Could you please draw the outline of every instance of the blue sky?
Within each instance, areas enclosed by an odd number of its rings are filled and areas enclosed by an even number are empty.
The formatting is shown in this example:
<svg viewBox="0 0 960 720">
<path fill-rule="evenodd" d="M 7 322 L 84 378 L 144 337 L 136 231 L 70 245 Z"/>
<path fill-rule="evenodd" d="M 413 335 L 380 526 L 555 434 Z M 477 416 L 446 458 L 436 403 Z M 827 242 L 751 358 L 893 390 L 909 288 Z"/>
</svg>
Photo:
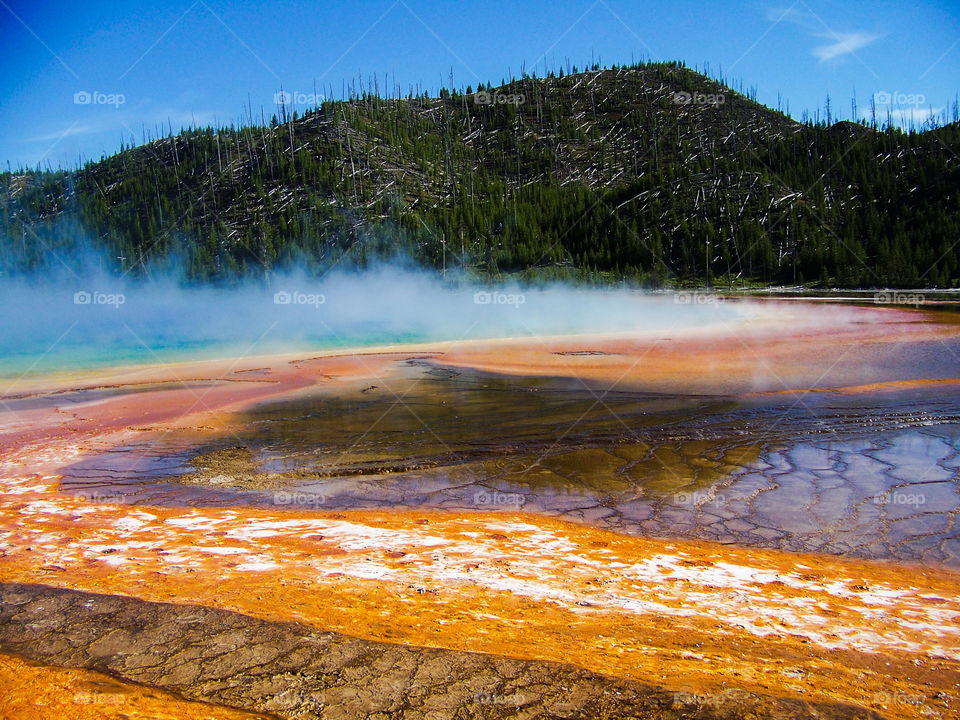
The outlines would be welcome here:
<svg viewBox="0 0 960 720">
<path fill-rule="evenodd" d="M 143 2 L 135 0 L 0 0 L 0 164 L 65 166 L 113 152 L 147 128 L 237 122 L 250 100 L 256 115 L 275 111 L 274 96 L 281 87 L 306 103 L 314 92 L 338 97 L 345 81 L 375 73 L 406 90 L 412 84 L 434 92 L 452 76 L 460 88 L 529 72 L 599 61 L 620 64 L 636 59 L 681 60 L 757 88 L 759 101 L 776 108 L 779 95 L 795 117 L 822 107 L 829 92 L 836 112 L 849 119 L 854 91 L 863 115 L 873 94 L 890 103 L 896 121 L 923 120 L 931 111 L 949 110 L 960 87 L 960 8 L 958 0 L 839 2 L 827 0 L 783 0 L 638 2 L 625 0 L 553 0 L 549 2 L 382 0 L 354 3 L 188 0 Z"/>
</svg>

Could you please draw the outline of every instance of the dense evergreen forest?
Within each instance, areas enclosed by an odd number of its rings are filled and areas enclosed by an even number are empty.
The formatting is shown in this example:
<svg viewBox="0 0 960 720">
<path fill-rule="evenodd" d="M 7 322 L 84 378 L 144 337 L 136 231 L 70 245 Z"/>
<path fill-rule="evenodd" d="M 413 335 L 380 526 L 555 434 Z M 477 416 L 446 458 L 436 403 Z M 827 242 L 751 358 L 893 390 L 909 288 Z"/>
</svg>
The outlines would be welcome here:
<svg viewBox="0 0 960 720">
<path fill-rule="evenodd" d="M 102 251 L 115 272 L 149 275 L 158 261 L 174 258 L 190 281 L 222 281 L 266 273 L 295 262 L 319 274 L 334 266 L 363 266 L 375 258 L 402 255 L 425 265 L 485 277 L 567 278 L 593 282 L 622 280 L 639 284 L 815 284 L 848 287 L 895 286 L 956 287 L 960 282 L 960 123 L 907 131 L 876 123 L 833 122 L 828 109 L 822 120 L 801 123 L 678 63 L 648 63 L 513 80 L 500 85 L 441 91 L 438 97 L 385 91 L 386 77 L 354 89 L 346 100 L 326 101 L 301 115 L 280 104 L 275 115 L 230 127 L 193 129 L 133 146 L 74 171 L 25 171 L 0 174 L 0 269 L 5 275 L 41 270 L 83 241 Z"/>
</svg>

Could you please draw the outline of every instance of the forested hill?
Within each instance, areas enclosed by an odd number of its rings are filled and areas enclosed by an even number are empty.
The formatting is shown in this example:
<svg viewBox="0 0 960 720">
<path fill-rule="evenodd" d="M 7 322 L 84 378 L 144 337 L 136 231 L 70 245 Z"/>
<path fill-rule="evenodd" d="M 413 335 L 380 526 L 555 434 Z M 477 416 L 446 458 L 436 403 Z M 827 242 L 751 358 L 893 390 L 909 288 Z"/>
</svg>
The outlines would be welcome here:
<svg viewBox="0 0 960 720">
<path fill-rule="evenodd" d="M 499 86 L 440 92 L 440 96 L 382 97 L 374 90 L 345 101 L 329 101 L 300 116 L 281 106 L 276 117 L 242 127 L 194 129 L 132 147 L 73 172 L 25 172 L 0 175 L 3 274 L 39 269 L 82 237 L 104 250 L 119 272 L 146 273 L 155 258 L 177 257 L 193 281 L 259 275 L 294 261 L 319 272 L 335 264 L 355 265 L 399 252 L 429 266 L 466 269 L 473 274 L 630 280 L 642 283 L 818 283 L 845 286 L 955 286 L 960 278 L 960 127 L 957 123 L 916 133 L 844 122 L 802 124 L 679 64 L 657 63 L 519 80 Z"/>
</svg>

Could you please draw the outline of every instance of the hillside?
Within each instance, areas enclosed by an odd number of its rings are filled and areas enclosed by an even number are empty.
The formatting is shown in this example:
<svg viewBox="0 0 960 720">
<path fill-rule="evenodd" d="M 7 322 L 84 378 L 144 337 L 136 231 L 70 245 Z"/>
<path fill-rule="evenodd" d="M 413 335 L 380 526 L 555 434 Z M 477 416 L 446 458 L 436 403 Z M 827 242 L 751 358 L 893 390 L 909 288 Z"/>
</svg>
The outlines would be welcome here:
<svg viewBox="0 0 960 720">
<path fill-rule="evenodd" d="M 69 252 L 80 236 L 118 258 L 116 271 L 146 273 L 153 259 L 176 257 L 192 281 L 261 274 L 294 261 L 320 272 L 336 264 L 358 264 L 399 251 L 428 266 L 465 269 L 476 274 L 524 273 L 529 277 L 623 278 L 647 284 L 678 282 L 822 283 L 849 286 L 898 285 L 957 285 L 960 273 L 955 243 L 960 237 L 960 130 L 956 124 L 921 132 L 877 129 L 851 123 L 801 124 L 679 64 L 657 63 L 522 80 L 432 97 L 384 98 L 368 91 L 297 116 L 279 107 L 278 116 L 242 127 L 192 130 L 129 148 L 74 172 L 0 174 L 0 241 L 7 274 L 44 267 L 52 251 Z"/>
</svg>

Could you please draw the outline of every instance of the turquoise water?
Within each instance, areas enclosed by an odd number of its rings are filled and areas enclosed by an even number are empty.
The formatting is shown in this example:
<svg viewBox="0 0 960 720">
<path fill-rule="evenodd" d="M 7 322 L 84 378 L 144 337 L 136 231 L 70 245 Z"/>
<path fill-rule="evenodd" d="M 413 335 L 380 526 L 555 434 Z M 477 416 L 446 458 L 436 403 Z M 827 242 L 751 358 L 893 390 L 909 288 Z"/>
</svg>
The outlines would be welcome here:
<svg viewBox="0 0 960 720">
<path fill-rule="evenodd" d="M 414 344 L 438 339 L 424 334 L 404 333 L 327 337 L 320 337 L 292 342 L 265 342 L 255 345 L 250 343 L 215 340 L 197 340 L 143 345 L 117 342 L 112 345 L 62 342 L 48 352 L 40 352 L 30 349 L 22 351 L 12 348 L 5 349 L 0 361 L 0 383 L 42 375 L 136 365 L 169 364 L 227 357 L 236 357 L 291 352 L 305 352 L 370 347 L 392 344 Z"/>
</svg>

